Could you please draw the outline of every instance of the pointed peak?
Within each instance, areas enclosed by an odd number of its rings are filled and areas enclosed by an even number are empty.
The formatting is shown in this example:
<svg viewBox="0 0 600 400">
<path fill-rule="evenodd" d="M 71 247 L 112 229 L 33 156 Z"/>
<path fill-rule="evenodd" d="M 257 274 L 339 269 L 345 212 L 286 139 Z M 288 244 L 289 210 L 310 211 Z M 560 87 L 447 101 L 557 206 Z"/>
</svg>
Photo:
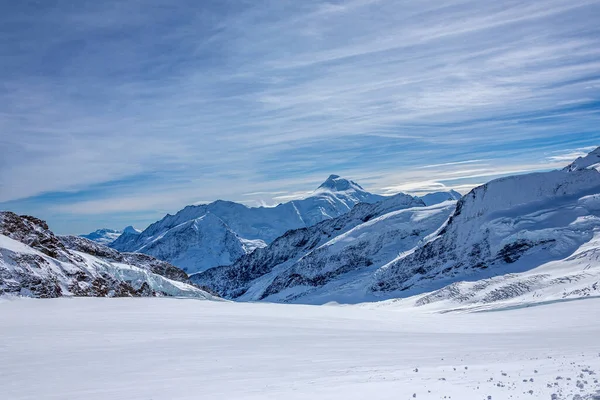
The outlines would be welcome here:
<svg viewBox="0 0 600 400">
<path fill-rule="evenodd" d="M 141 231 L 137 229 L 130 225 L 131 226 L 128 226 L 123 229 L 123 233 L 136 234 L 142 233 L 141 232 Z"/>
<path fill-rule="evenodd" d="M 321 184 L 318 189 L 325 189 L 333 191 L 344 191 L 352 189 L 357 190 L 364 191 L 364 189 L 358 184 L 352 181 L 343 178 L 335 174 L 333 174 L 328 177 L 326 181 Z"/>
<path fill-rule="evenodd" d="M 570 172 L 582 170 L 587 169 L 600 169 L 600 146 L 586 155 L 582 157 L 578 157 L 575 161 L 563 169 Z"/>
</svg>

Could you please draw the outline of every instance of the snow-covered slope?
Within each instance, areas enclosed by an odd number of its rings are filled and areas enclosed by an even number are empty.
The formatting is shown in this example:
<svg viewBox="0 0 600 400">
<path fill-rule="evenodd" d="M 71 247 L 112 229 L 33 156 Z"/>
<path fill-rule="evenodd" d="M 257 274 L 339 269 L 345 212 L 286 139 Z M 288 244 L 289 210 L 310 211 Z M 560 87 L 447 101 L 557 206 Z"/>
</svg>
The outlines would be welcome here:
<svg viewBox="0 0 600 400">
<path fill-rule="evenodd" d="M 438 204 L 450 200 L 459 200 L 462 196 L 460 193 L 453 190 L 443 192 L 438 192 L 430 193 L 420 197 L 427 206 Z"/>
<path fill-rule="evenodd" d="M 371 287 L 374 294 L 384 297 L 402 297 L 426 292 L 451 285 L 420 301 L 451 300 L 461 304 L 489 303 L 526 297 L 549 298 L 566 298 L 600 294 L 600 264 L 597 259 L 599 241 L 597 237 L 600 226 L 600 173 L 594 169 L 571 169 L 502 178 L 476 188 L 460 200 L 450 221 L 438 236 L 412 253 L 401 257 L 375 273 Z M 474 283 L 456 283 L 467 280 Z"/>
<path fill-rule="evenodd" d="M 374 300 L 365 290 L 364 279 L 371 276 L 377 269 L 428 240 L 448 218 L 453 211 L 456 203 L 450 201 L 429 207 L 417 207 L 391 212 L 363 223 L 332 239 L 305 255 L 296 262 L 285 268 L 279 268 L 276 275 L 268 282 L 268 286 L 261 290 L 250 288 L 251 295 L 242 296 L 240 300 L 254 300 L 263 299 L 267 301 L 312 303 L 319 304 L 331 301 L 343 303 Z M 267 283 L 264 278 L 257 286 Z M 260 298 L 256 295 L 262 291 Z"/>
<path fill-rule="evenodd" d="M 152 255 L 176 265 L 191 273 L 203 270 L 210 267 L 232 263 L 242 255 L 264 246 L 289 230 L 310 226 L 325 220 L 337 217 L 348 212 L 357 203 L 373 203 L 381 200 L 385 197 L 366 192 L 360 185 L 333 174 L 309 196 L 303 199 L 280 204 L 275 207 L 250 207 L 237 203 L 219 200 L 209 204 L 186 207 L 174 215 L 167 215 L 161 220 L 151 225 L 139 235 L 125 234 L 109 245 L 119 251 L 140 252 Z"/>
<path fill-rule="evenodd" d="M 447 204 L 431 210 L 425 209 L 422 200 L 403 194 L 398 194 L 373 204 L 362 203 L 354 207 L 350 212 L 310 227 L 289 231 L 268 246 L 242 257 L 232 265 L 217 267 L 189 277 L 193 282 L 206 286 L 227 297 L 248 300 L 262 299 L 289 287 L 301 285 L 311 288 L 321 286 L 353 269 L 356 270 L 392 259 L 405 249 L 406 243 L 416 243 L 440 227 L 452 210 L 454 204 Z M 392 212 L 406 209 L 406 213 L 395 214 Z"/>
<path fill-rule="evenodd" d="M 587 169 L 600 169 L 600 147 L 599 147 L 584 157 L 579 157 L 572 163 L 563 170 L 569 171 L 573 171 Z"/>
<path fill-rule="evenodd" d="M 0 217 L 0 294 L 13 294 L 36 297 L 82 296 L 105 297 L 148 296 L 185 296 L 209 299 L 214 297 L 205 291 L 190 284 L 185 273 L 172 265 L 143 254 L 124 254 L 85 238 L 74 236 L 59 237 L 52 233 L 44 221 L 28 216 L 19 216 L 10 212 L 1 212 Z"/>
<path fill-rule="evenodd" d="M 167 260 L 189 272 L 201 271 L 216 265 L 225 265 L 230 264 L 246 253 L 248 243 L 238 236 L 219 218 L 210 212 L 198 218 L 187 221 L 168 230 L 158 238 L 141 247 L 138 251 L 155 257 L 162 260 Z"/>
<path fill-rule="evenodd" d="M 122 233 L 115 239 L 111 242 L 106 245 L 120 251 L 128 251 L 127 249 L 134 247 L 136 243 L 141 232 L 131 226 L 126 227 Z"/>
<path fill-rule="evenodd" d="M 600 231 L 595 230 L 593 239 L 582 245 L 570 256 L 557 260 L 550 261 L 526 271 L 518 273 L 511 273 L 473 281 L 460 281 L 435 291 L 406 299 L 406 304 L 410 306 L 431 306 L 437 309 L 452 310 L 465 310 L 478 311 L 492 309 L 521 307 L 554 302 L 569 299 L 575 299 L 593 296 L 600 296 Z"/>
</svg>

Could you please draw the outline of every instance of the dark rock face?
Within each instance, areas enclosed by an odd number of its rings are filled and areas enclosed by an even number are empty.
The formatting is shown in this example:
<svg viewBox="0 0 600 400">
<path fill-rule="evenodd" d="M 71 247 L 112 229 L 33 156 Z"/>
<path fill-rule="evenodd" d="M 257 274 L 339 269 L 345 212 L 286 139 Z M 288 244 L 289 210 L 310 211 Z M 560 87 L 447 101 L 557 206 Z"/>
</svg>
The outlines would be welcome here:
<svg viewBox="0 0 600 400">
<path fill-rule="evenodd" d="M 167 295 L 153 290 L 146 281 L 139 282 L 139 277 L 134 281 L 129 281 L 125 278 L 111 275 L 110 262 L 130 265 L 173 280 L 189 284 L 186 273 L 175 266 L 146 255 L 122 253 L 87 239 L 75 236 L 56 236 L 48 229 L 48 225 L 43 221 L 31 216 L 19 216 L 11 212 L 0 212 L 0 234 L 22 243 L 46 256 L 28 250 L 16 251 L 0 247 L 0 294 L 17 294 L 42 298 L 60 297 L 66 294 L 78 296 L 103 297 L 133 297 Z M 84 258 L 88 255 L 94 257 L 95 262 L 106 263 L 98 266 L 98 271 L 90 270 L 90 263 Z"/>
<path fill-rule="evenodd" d="M 59 239 L 49 230 L 46 222 L 31 216 L 20 216 L 11 212 L 2 212 L 0 215 L 0 234 L 2 234 L 27 245 L 51 257 L 56 258 L 63 256 L 66 249 Z"/>
</svg>

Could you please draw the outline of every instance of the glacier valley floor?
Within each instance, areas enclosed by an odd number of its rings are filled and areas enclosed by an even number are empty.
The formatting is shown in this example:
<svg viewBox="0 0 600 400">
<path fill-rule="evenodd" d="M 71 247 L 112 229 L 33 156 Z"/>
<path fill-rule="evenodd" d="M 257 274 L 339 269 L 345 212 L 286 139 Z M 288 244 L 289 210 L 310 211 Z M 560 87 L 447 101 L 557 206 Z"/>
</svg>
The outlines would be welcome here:
<svg viewBox="0 0 600 400">
<path fill-rule="evenodd" d="M 346 306 L 309 306 L 254 303 L 236 303 L 164 298 L 61 298 L 57 299 L 0 299 L 0 398 L 14 400 L 65 399 L 157 400 L 218 398 L 223 399 L 476 399 L 600 399 L 600 299 L 591 298 L 522 308 L 474 313 L 437 313 L 431 309 L 408 307 L 392 302 Z"/>
</svg>

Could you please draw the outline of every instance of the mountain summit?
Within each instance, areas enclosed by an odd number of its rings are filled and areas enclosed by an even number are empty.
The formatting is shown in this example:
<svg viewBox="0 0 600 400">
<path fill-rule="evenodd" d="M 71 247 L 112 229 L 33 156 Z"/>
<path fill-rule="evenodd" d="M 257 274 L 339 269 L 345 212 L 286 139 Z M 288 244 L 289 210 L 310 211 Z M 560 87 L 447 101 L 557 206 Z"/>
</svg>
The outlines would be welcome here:
<svg viewBox="0 0 600 400">
<path fill-rule="evenodd" d="M 141 231 L 137 229 L 130 225 L 126 227 L 125 227 L 122 232 L 124 233 L 133 234 L 137 234 L 141 233 Z"/>
<path fill-rule="evenodd" d="M 581 170 L 588 169 L 600 169 L 600 146 L 585 156 L 578 158 L 573 162 L 563 169 L 570 172 Z"/>
<path fill-rule="evenodd" d="M 357 191 L 366 192 L 360 185 L 352 181 L 343 178 L 338 175 L 332 174 L 327 179 L 327 180 L 320 185 L 317 190 L 320 189 L 325 189 L 338 192 L 341 191 L 353 190 Z"/>
</svg>

